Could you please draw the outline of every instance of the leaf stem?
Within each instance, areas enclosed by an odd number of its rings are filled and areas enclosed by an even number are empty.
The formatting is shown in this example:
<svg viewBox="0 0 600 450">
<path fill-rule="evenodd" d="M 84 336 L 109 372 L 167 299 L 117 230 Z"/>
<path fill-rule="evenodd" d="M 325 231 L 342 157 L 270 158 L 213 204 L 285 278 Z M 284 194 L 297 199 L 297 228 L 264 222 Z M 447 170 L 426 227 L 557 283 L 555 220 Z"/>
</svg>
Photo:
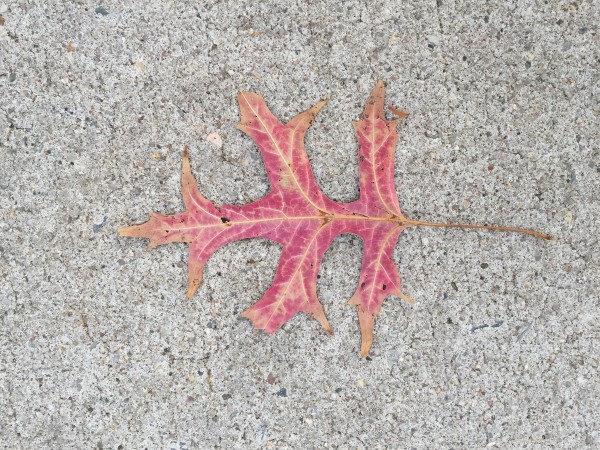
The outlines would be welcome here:
<svg viewBox="0 0 600 450">
<path fill-rule="evenodd" d="M 546 240 L 551 240 L 553 236 L 530 230 L 518 228 L 489 225 L 478 225 L 456 224 L 434 223 L 404 219 L 397 220 L 403 225 L 414 226 L 439 227 L 452 228 L 477 229 L 483 229 L 501 231 L 508 231 L 531 235 Z"/>
</svg>

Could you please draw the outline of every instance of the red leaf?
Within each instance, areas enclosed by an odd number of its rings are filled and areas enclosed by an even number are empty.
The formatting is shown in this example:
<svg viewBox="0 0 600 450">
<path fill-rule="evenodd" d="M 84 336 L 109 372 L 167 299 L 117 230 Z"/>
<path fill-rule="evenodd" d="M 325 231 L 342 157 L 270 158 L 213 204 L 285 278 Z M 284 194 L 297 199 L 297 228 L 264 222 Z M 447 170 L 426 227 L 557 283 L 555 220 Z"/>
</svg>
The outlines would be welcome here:
<svg viewBox="0 0 600 450">
<path fill-rule="evenodd" d="M 191 173 L 187 148 L 184 152 L 182 171 L 182 193 L 186 211 L 180 214 L 170 215 L 153 214 L 145 224 L 119 229 L 120 236 L 149 238 L 151 247 L 174 242 L 188 242 L 190 247 L 188 297 L 192 296 L 200 284 L 205 263 L 214 252 L 227 243 L 244 238 L 261 237 L 281 243 L 283 250 L 273 282 L 259 301 L 243 313 L 258 328 L 272 334 L 298 312 L 308 313 L 321 323 L 328 332 L 332 332 L 316 292 L 316 280 L 321 259 L 332 241 L 338 234 L 353 233 L 364 240 L 362 268 L 357 288 L 349 303 L 357 307 L 362 337 L 361 356 L 366 357 L 372 344 L 374 321 L 386 296 L 396 296 L 408 301 L 413 301 L 401 292 L 400 276 L 392 256 L 399 235 L 408 226 L 440 226 L 496 229 L 522 232 L 545 238 L 550 238 L 535 232 L 511 228 L 473 225 L 437 224 L 408 220 L 401 213 L 394 185 L 394 153 L 397 140 L 397 124 L 407 114 L 394 108 L 390 108 L 400 119 L 386 120 L 383 107 L 385 85 L 378 81 L 366 105 L 363 119 L 353 124 L 359 144 L 359 173 L 360 199 L 347 203 L 334 202 L 323 193 L 316 183 L 304 146 L 304 136 L 319 110 L 326 104 L 324 100 L 298 115 L 285 125 L 272 115 L 261 96 L 246 91 L 237 95 L 242 118 L 237 127 L 251 137 L 260 148 L 272 189 L 263 199 L 244 206 L 223 205 L 219 208 L 202 196 Z"/>
</svg>

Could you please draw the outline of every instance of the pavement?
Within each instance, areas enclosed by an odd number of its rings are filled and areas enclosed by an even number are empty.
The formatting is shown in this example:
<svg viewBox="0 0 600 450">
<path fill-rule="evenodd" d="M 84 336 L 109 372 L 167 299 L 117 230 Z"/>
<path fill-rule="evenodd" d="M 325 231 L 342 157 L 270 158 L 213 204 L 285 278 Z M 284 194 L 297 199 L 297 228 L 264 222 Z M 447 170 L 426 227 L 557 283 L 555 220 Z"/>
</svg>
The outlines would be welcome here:
<svg viewBox="0 0 600 450">
<path fill-rule="evenodd" d="M 599 326 L 600 258 L 599 41 L 600 5 L 593 1 L 454 2 L 450 1 L 235 1 L 0 1 L 0 449 L 317 449 L 332 448 L 481 449 L 600 449 Z M 395 251 L 405 293 L 415 300 L 414 306 L 388 298 L 377 321 L 371 358 L 361 360 L 356 310 L 346 304 L 357 285 L 362 242 L 349 234 L 335 239 L 321 266 L 318 293 L 335 333 L 331 337 L 306 315 L 299 314 L 273 336 L 255 330 L 239 314 L 262 296 L 273 278 L 281 248 L 260 239 L 235 242 L 218 251 L 208 263 L 201 288 L 191 300 L 186 298 L 187 245 L 175 244 L 150 250 L 144 241 L 118 237 L 117 228 L 146 220 L 150 211 L 170 213 L 182 210 L 179 181 L 183 147 L 189 144 L 192 167 L 204 195 L 217 203 L 243 204 L 258 199 L 270 189 L 257 147 L 237 129 L 236 92 L 250 90 L 261 93 L 276 116 L 286 120 L 325 96 L 330 98 L 305 140 L 317 181 L 329 197 L 345 202 L 358 197 L 356 145 L 350 122 L 359 118 L 370 89 L 379 78 L 387 85 L 387 103 L 411 113 L 401 130 L 396 156 L 396 180 L 401 209 L 410 219 L 440 222 L 484 223 L 527 228 L 554 235 L 552 242 L 512 233 L 416 228 L 404 232 Z"/>
</svg>

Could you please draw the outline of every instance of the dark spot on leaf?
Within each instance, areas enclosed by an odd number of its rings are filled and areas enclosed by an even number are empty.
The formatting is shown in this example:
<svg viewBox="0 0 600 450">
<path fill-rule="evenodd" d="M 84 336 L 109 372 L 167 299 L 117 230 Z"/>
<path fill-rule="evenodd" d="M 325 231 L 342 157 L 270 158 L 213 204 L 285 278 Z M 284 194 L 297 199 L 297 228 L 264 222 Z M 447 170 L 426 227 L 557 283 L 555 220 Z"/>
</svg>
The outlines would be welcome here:
<svg viewBox="0 0 600 450">
<path fill-rule="evenodd" d="M 225 217 L 221 217 L 222 224 L 223 223 L 229 223 L 230 221 L 229 219 Z"/>
<path fill-rule="evenodd" d="M 361 284 L 361 288 L 364 288 L 365 286 L 365 282 L 362 282 Z"/>
<path fill-rule="evenodd" d="M 383 290 L 386 290 L 387 289 L 387 285 L 385 284 L 383 284 L 382 287 Z"/>
<path fill-rule="evenodd" d="M 359 159 L 361 162 L 365 160 L 365 158 L 362 154 Z"/>
</svg>

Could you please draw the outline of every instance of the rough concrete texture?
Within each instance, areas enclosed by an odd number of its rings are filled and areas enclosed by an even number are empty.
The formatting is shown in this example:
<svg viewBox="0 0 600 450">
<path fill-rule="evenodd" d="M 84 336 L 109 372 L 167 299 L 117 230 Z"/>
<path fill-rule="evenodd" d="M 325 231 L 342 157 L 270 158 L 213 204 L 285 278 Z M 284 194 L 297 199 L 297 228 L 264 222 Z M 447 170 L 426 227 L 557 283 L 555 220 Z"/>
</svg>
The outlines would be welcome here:
<svg viewBox="0 0 600 450">
<path fill-rule="evenodd" d="M 486 2 L 440 1 L 268 1 L 194 2 L 110 0 L 105 2 L 3 0 L 0 9 L 0 447 L 13 449 L 372 448 L 599 448 L 599 361 L 600 209 L 599 96 L 599 4 L 593 0 Z M 345 303 L 357 286 L 362 242 L 353 236 L 339 237 L 324 258 L 317 290 L 336 334 L 330 337 L 312 319 L 300 314 L 273 336 L 256 331 L 238 314 L 259 298 L 272 280 L 280 251 L 278 245 L 259 239 L 230 244 L 210 259 L 201 289 L 192 300 L 185 299 L 187 248 L 182 243 L 149 251 L 144 241 L 117 237 L 116 228 L 146 220 L 148 211 L 181 211 L 179 172 L 183 146 L 189 143 L 193 169 L 205 196 L 218 203 L 245 203 L 264 195 L 270 189 L 258 150 L 235 126 L 238 116 L 235 94 L 242 89 L 260 92 L 277 116 L 285 120 L 326 95 L 331 99 L 307 136 L 307 147 L 318 182 L 333 200 L 350 200 L 358 196 L 356 146 L 351 126 L 377 78 L 387 82 L 387 102 L 412 113 L 402 129 L 396 157 L 396 178 L 401 207 L 409 218 L 445 222 L 490 223 L 536 229 L 556 236 L 552 242 L 509 233 L 413 228 L 402 235 L 396 253 L 406 293 L 416 300 L 414 307 L 390 298 L 379 315 L 371 360 L 360 360 L 357 313 Z"/>
</svg>

